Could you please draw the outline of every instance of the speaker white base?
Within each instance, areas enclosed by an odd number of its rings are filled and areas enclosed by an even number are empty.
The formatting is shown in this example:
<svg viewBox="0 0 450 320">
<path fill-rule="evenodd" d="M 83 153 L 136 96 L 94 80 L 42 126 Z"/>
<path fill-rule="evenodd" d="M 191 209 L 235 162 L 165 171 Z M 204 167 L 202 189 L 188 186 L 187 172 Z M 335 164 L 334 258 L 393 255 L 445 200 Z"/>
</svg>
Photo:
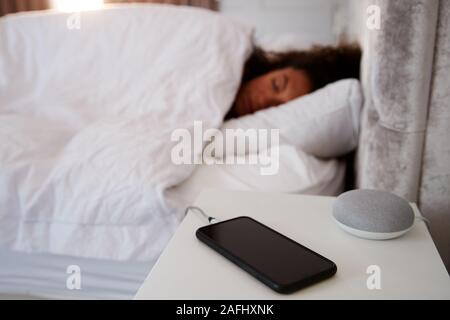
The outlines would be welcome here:
<svg viewBox="0 0 450 320">
<path fill-rule="evenodd" d="M 335 221 L 338 225 L 340 227 L 345 231 L 357 237 L 370 240 L 388 240 L 400 237 L 412 229 L 412 227 L 408 229 L 402 231 L 389 233 L 379 233 L 369 232 L 352 228 L 345 225 L 334 219 Z"/>
</svg>

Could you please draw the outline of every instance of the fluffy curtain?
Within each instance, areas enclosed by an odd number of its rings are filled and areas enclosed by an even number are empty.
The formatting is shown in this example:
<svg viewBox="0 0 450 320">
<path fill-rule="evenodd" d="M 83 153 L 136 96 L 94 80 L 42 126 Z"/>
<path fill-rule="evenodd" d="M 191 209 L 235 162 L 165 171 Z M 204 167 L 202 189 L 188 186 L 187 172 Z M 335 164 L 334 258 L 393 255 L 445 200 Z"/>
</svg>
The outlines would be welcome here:
<svg viewBox="0 0 450 320">
<path fill-rule="evenodd" d="M 107 0 L 104 2 L 109 3 L 131 3 L 135 2 L 140 3 L 163 3 L 181 5 L 193 6 L 211 9 L 212 10 L 217 10 L 218 6 L 218 1 L 216 0 Z"/>
<path fill-rule="evenodd" d="M 22 11 L 41 10 L 49 8 L 49 0 L 0 0 L 0 16 L 6 15 L 6 14 L 18 12 Z"/>
</svg>

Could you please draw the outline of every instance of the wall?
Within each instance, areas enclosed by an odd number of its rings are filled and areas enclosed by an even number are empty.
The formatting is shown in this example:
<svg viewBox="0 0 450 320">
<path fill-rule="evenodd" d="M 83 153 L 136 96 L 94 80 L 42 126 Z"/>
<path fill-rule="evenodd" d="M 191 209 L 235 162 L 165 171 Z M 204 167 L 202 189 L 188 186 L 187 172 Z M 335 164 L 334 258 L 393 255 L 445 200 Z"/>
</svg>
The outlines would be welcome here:
<svg viewBox="0 0 450 320">
<path fill-rule="evenodd" d="M 270 37 L 275 37 L 283 34 L 287 34 L 301 38 L 304 43 L 317 43 L 334 44 L 346 21 L 345 20 L 347 7 L 346 0 L 221 0 L 219 4 L 219 10 L 226 15 L 250 24 L 256 27 L 256 35 L 259 39 L 263 36 Z"/>
</svg>

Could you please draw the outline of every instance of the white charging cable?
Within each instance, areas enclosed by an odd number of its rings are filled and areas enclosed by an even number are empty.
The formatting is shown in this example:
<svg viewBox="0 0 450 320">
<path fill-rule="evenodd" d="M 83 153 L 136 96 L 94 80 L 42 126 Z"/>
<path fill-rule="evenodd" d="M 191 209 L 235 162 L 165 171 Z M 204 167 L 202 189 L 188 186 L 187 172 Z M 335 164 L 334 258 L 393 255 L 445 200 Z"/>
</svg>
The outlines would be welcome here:
<svg viewBox="0 0 450 320">
<path fill-rule="evenodd" d="M 430 220 L 422 216 L 415 216 L 415 220 L 416 219 L 423 221 L 429 228 L 430 226 Z"/>
<path fill-rule="evenodd" d="M 190 212 L 188 211 L 195 211 L 201 214 L 210 224 L 213 224 L 221 221 L 216 218 L 208 215 L 200 208 L 195 206 L 189 206 L 191 207 L 187 207 L 185 211 L 185 215 L 186 215 Z"/>
</svg>

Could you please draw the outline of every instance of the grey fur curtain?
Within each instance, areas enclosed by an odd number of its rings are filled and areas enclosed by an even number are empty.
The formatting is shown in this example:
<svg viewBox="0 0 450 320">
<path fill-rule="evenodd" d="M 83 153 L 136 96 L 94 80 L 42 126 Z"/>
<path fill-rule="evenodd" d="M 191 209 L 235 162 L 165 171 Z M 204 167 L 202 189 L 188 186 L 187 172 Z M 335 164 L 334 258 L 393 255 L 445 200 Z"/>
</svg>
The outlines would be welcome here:
<svg viewBox="0 0 450 320">
<path fill-rule="evenodd" d="M 22 11 L 41 10 L 49 8 L 49 0 L 0 0 L 0 16 L 2 16 L 10 13 L 14 13 Z"/>
</svg>

